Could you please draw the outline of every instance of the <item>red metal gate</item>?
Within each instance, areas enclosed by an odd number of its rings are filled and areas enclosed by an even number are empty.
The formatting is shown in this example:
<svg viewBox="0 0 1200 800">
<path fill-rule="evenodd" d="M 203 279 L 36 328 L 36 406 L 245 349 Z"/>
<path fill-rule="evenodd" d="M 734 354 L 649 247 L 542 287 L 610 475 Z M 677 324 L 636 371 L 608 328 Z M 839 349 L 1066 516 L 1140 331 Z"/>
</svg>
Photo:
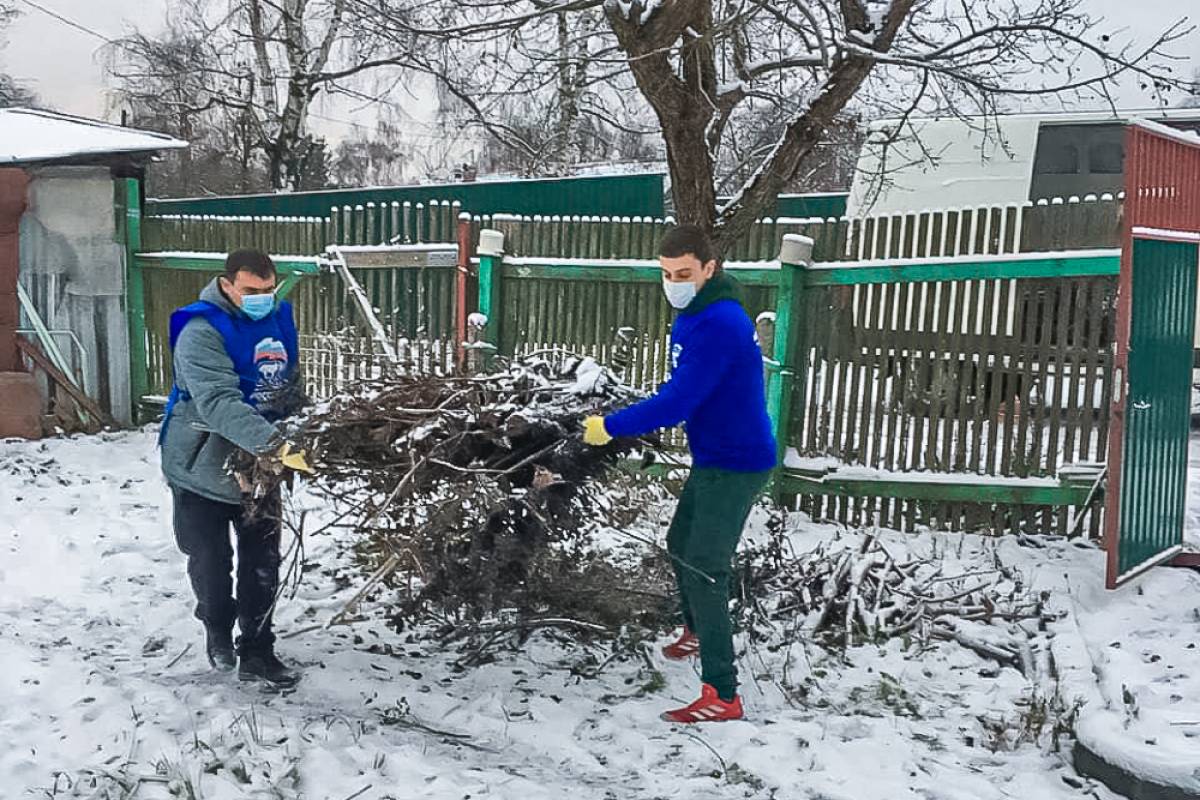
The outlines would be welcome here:
<svg viewBox="0 0 1200 800">
<path fill-rule="evenodd" d="M 1106 493 L 1105 542 L 1108 557 L 1107 584 L 1111 589 L 1151 567 L 1176 557 L 1182 548 L 1185 515 L 1189 419 L 1197 276 L 1200 265 L 1200 139 L 1161 126 L 1137 123 L 1128 127 L 1126 137 L 1123 251 L 1117 303 L 1115 368 L 1117 377 L 1111 410 L 1108 489 Z"/>
</svg>

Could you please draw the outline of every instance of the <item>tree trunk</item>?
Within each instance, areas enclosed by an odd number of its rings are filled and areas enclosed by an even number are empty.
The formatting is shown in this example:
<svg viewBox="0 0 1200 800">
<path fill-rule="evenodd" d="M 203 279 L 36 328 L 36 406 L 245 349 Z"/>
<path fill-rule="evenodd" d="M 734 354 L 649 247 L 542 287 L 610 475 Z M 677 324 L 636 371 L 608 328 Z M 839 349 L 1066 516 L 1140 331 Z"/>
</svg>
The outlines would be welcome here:
<svg viewBox="0 0 1200 800">
<path fill-rule="evenodd" d="M 568 15 L 560 11 L 557 15 L 558 51 L 558 112 L 557 151 L 561 165 L 565 167 L 575 162 L 574 154 L 576 141 L 575 131 L 578 114 L 578 108 L 570 54 L 570 31 L 568 25 Z"/>
<path fill-rule="evenodd" d="M 773 203 L 789 181 L 797 174 L 835 120 L 859 90 L 877 62 L 870 55 L 848 54 L 836 62 L 808 109 L 789 124 L 778 144 L 740 194 L 721 214 L 717 224 L 716 240 L 720 248 L 745 237 L 762 211 Z M 875 37 L 875 49 L 882 54 L 890 49 L 903 22 L 907 20 L 917 0 L 893 0 L 882 27 Z M 862 6 L 852 0 L 842 0 L 844 22 L 847 30 L 863 30 L 866 18 Z"/>
<path fill-rule="evenodd" d="M 638 87 L 656 113 L 665 143 L 678 223 L 697 225 L 707 231 L 713 231 L 716 220 L 713 155 L 706 140 L 706 133 L 714 113 L 711 103 L 704 100 L 716 96 L 716 73 L 711 46 L 705 40 L 682 47 L 678 72 L 670 57 L 670 48 L 684 35 L 703 34 L 712 28 L 712 4 L 703 0 L 676 0 L 663 5 L 643 24 L 638 19 L 641 10 L 635 5 L 627 20 L 617 4 L 608 7 L 608 18 L 621 46 L 629 56 L 630 67 Z"/>
<path fill-rule="evenodd" d="M 718 217 L 714 182 L 716 141 L 738 98 L 725 105 L 718 95 L 713 47 L 713 13 L 711 0 L 665 0 L 645 21 L 641 19 L 644 3 L 634 2 L 627 19 L 619 4 L 608 5 L 608 17 L 640 90 L 655 111 L 662 128 L 678 221 L 698 225 L 712 234 L 720 252 L 747 235 L 761 211 L 770 206 L 811 155 L 831 125 L 860 88 L 876 62 L 871 55 L 845 54 L 836 61 L 808 109 L 792 120 L 772 152 L 740 194 Z M 889 50 L 902 23 L 907 19 L 916 0 L 893 0 L 882 29 L 875 36 L 875 46 L 880 53 Z M 866 12 L 857 0 L 840 0 L 845 30 L 867 30 Z M 672 62 L 670 54 L 680 40 L 678 67 Z"/>
</svg>

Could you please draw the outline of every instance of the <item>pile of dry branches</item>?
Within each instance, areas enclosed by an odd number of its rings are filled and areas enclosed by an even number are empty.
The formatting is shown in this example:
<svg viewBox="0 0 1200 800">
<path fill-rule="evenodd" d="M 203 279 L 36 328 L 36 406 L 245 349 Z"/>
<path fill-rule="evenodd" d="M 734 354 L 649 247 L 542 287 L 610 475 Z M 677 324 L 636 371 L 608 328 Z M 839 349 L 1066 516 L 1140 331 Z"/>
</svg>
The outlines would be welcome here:
<svg viewBox="0 0 1200 800">
<path fill-rule="evenodd" d="M 780 520 L 767 545 L 747 551 L 739 559 L 738 613 L 743 626 L 764 637 L 784 623 L 786 641 L 813 640 L 833 650 L 904 635 L 918 641 L 953 640 L 981 655 L 1031 675 L 1035 667 L 1027 629 L 1015 623 L 1031 622 L 1042 628 L 1051 618 L 1046 609 L 1047 596 L 1030 593 L 1019 573 L 996 560 L 990 567 L 965 571 L 948 570 L 944 559 L 908 555 L 899 560 L 872 534 L 863 534 L 860 541 L 831 540 L 801 555 L 792 554 L 779 530 Z"/>
<path fill-rule="evenodd" d="M 629 621 L 648 605 L 644 600 L 634 609 L 605 603 L 600 587 L 632 580 L 588 547 L 593 525 L 613 504 L 597 501 L 602 490 L 594 481 L 639 442 L 623 439 L 603 448 L 588 447 L 581 439 L 581 419 L 638 398 L 597 362 L 563 354 L 520 358 L 494 374 L 446 377 L 396 377 L 363 385 L 291 421 L 287 438 L 307 451 L 317 474 L 313 487 L 341 511 L 335 523 L 350 526 L 360 534 L 359 553 L 374 572 L 360 596 L 384 582 L 398 589 L 390 606 L 397 624 L 430 618 L 458 623 L 514 609 L 523 619 L 548 615 L 570 617 L 605 626 Z M 258 464 L 244 464 L 242 475 L 262 497 L 275 488 L 280 476 Z M 644 566 L 648 586 L 667 577 L 649 558 Z"/>
</svg>

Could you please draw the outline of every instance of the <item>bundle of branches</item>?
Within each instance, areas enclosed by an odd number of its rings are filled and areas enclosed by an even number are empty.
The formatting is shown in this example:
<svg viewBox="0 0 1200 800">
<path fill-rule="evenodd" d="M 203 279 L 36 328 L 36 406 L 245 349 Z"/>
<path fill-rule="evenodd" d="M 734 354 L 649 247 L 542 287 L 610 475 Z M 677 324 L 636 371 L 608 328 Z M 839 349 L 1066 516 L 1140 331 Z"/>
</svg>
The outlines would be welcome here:
<svg viewBox="0 0 1200 800">
<path fill-rule="evenodd" d="M 1027 676 L 1034 667 L 1028 632 L 1015 623 L 1031 621 L 1042 627 L 1049 618 L 1046 594 L 1036 595 L 1026 588 L 1022 575 L 996 560 L 986 568 L 960 572 L 948 571 L 944 559 L 912 556 L 897 559 L 873 534 L 862 534 L 861 540 L 824 542 L 810 552 L 793 556 L 779 531 L 781 521 L 767 544 L 744 553 L 739 560 L 739 615 L 743 626 L 762 635 L 765 628 L 787 623 L 786 640 L 802 637 L 835 650 L 904 635 L 924 642 L 930 639 L 954 640 L 986 657 L 1022 670 Z"/>
<path fill-rule="evenodd" d="M 363 535 L 360 551 L 375 571 L 363 593 L 388 577 L 403 590 L 392 611 L 398 624 L 429 616 L 448 621 L 474 620 L 513 608 L 525 618 L 537 615 L 577 616 L 602 626 L 629 621 L 630 608 L 608 608 L 588 590 L 614 583 L 613 566 L 592 555 L 588 536 L 607 505 L 595 479 L 639 442 L 622 439 L 600 449 L 582 443 L 581 419 L 639 399 L 636 394 L 593 360 L 564 354 L 540 354 L 516 360 L 494 374 L 447 377 L 398 377 L 363 384 L 291 422 L 288 439 L 306 450 L 317 473 L 315 488 L 342 509 L 340 520 Z M 255 486 L 255 496 L 267 496 L 280 479 L 274 471 L 249 462 L 242 465 L 242 478 Z"/>
</svg>

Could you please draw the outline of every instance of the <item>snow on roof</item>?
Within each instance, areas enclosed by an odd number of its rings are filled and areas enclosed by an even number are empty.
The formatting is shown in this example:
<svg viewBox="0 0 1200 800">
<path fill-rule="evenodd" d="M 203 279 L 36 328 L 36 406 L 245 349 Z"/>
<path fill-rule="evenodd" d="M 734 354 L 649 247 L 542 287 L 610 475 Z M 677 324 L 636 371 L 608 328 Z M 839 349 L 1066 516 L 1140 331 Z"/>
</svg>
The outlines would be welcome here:
<svg viewBox="0 0 1200 800">
<path fill-rule="evenodd" d="M 1062 111 L 1003 113 L 992 116 L 972 115 L 911 116 L 906 121 L 910 123 L 949 123 L 957 125 L 966 125 L 987 121 L 1024 120 L 1056 124 L 1122 122 L 1130 122 L 1135 119 L 1183 123 L 1200 122 L 1200 108 L 1155 109 L 1132 109 L 1112 111 Z M 869 130 L 877 130 L 897 125 L 903 118 L 888 117 L 870 122 Z"/>
<path fill-rule="evenodd" d="M 63 160 L 82 156 L 124 153 L 143 153 L 187 147 L 187 143 L 162 134 L 122 127 L 90 119 L 29 108 L 0 108 L 0 165 Z"/>
</svg>

